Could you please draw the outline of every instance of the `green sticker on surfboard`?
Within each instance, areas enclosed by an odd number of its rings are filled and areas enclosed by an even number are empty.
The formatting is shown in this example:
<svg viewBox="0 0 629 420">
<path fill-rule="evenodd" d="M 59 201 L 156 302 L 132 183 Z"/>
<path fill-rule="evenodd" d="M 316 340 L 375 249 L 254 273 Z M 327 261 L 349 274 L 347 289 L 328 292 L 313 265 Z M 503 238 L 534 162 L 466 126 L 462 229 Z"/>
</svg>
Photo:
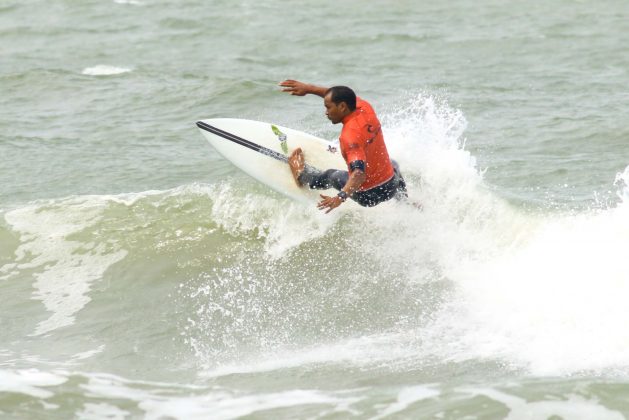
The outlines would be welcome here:
<svg viewBox="0 0 629 420">
<path fill-rule="evenodd" d="M 286 134 L 282 133 L 278 128 L 277 126 L 271 124 L 271 128 L 274 134 L 277 136 L 281 146 L 282 151 L 286 154 L 288 153 L 287 138 Z"/>
</svg>

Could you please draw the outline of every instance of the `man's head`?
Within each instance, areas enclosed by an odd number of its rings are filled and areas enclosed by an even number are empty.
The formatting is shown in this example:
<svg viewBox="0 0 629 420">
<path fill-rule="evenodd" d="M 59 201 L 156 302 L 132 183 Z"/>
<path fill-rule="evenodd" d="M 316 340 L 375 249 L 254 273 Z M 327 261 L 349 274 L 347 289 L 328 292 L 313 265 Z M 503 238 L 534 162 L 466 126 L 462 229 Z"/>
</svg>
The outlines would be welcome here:
<svg viewBox="0 0 629 420">
<path fill-rule="evenodd" d="M 326 110 L 326 115 L 334 125 L 342 121 L 344 117 L 352 113 L 356 108 L 356 96 L 353 90 L 345 86 L 335 86 L 328 89 L 324 97 L 324 103 Z"/>
</svg>

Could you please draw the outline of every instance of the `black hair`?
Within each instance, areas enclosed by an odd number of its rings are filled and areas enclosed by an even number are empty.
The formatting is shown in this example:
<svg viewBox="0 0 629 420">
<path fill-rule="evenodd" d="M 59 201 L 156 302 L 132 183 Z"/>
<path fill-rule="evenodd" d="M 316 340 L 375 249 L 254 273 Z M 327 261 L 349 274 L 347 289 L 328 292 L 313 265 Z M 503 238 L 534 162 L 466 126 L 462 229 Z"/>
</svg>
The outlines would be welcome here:
<svg viewBox="0 0 629 420">
<path fill-rule="evenodd" d="M 342 102 L 346 103 L 350 111 L 354 111 L 356 108 L 356 95 L 354 91 L 350 88 L 346 86 L 333 86 L 326 91 L 326 96 L 331 93 L 330 99 L 337 105 Z"/>
</svg>

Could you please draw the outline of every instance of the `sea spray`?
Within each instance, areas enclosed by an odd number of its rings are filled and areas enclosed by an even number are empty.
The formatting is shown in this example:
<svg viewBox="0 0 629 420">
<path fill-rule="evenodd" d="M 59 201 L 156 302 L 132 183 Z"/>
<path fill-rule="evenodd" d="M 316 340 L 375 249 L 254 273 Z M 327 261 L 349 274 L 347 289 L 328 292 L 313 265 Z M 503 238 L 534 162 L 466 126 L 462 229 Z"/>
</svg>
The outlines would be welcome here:
<svg viewBox="0 0 629 420">
<path fill-rule="evenodd" d="M 265 236 L 289 250 L 265 263 L 263 254 L 250 254 L 236 263 L 207 273 L 200 289 L 182 293 L 198 303 L 198 317 L 185 333 L 199 355 L 215 355 L 211 358 L 200 356 L 206 366 L 209 359 L 229 364 L 230 357 L 216 359 L 221 350 L 243 348 L 249 356 L 279 349 L 307 349 L 324 342 L 330 347 L 358 336 L 371 341 L 385 334 L 400 358 L 415 362 L 417 355 L 455 361 L 485 360 L 536 373 L 568 373 L 577 371 L 609 369 L 628 362 L 622 350 L 629 341 L 629 336 L 616 333 L 626 321 L 623 303 L 628 296 L 627 269 L 622 256 L 627 247 L 628 227 L 622 204 L 617 208 L 574 215 L 550 214 L 542 216 L 515 209 L 486 189 L 473 157 L 464 148 L 462 136 L 465 125 L 462 115 L 429 97 L 419 97 L 405 111 L 384 115 L 386 141 L 407 153 L 399 154 L 403 172 L 411 180 L 410 197 L 423 203 L 423 210 L 392 201 L 371 209 L 344 214 L 334 225 L 296 245 L 283 224 L 267 225 Z M 233 203 L 239 221 L 247 205 Z M 370 360 L 385 359 L 374 347 L 369 353 Z M 214 213 L 224 223 L 234 218 L 234 214 Z M 360 348 L 349 345 L 345 351 L 363 354 Z M 234 229 L 248 229 L 245 224 L 230 224 Z M 260 197 L 251 197 L 258 206 L 266 201 Z"/>
<path fill-rule="evenodd" d="M 272 246 L 261 248 L 246 247 L 248 251 L 236 250 L 222 259 L 221 267 L 209 268 L 192 284 L 182 286 L 182 296 L 195 302 L 198 309 L 183 334 L 205 366 L 228 362 L 245 354 L 259 354 L 278 349 L 308 348 L 322 342 L 334 343 L 358 336 L 373 337 L 394 335 L 402 353 L 417 355 L 417 330 L 431 320 L 451 291 L 449 273 L 465 261 L 484 259 L 503 244 L 510 229 L 517 229 L 516 216 L 509 206 L 483 189 L 482 176 L 461 137 L 466 123 L 461 113 L 430 97 L 420 96 L 412 100 L 405 108 L 383 118 L 385 134 L 393 152 L 401 156 L 402 173 L 409 179 L 411 200 L 423 202 L 423 211 L 407 203 L 391 201 L 374 208 L 339 211 L 325 217 L 290 206 L 284 208 L 292 217 L 282 218 L 272 209 L 279 205 L 276 196 L 249 195 L 235 199 L 227 186 L 218 194 L 213 209 L 213 219 L 236 237 L 254 232 Z"/>
<path fill-rule="evenodd" d="M 617 207 L 574 214 L 551 214 L 544 217 L 526 233 L 526 237 L 485 261 L 461 264 L 451 277 L 456 283 L 456 295 L 443 310 L 432 328 L 437 341 L 447 345 L 438 346 L 439 350 L 457 360 L 484 358 L 498 360 L 538 375 L 559 375 L 587 372 L 603 373 L 618 370 L 625 374 L 629 359 L 625 350 L 629 342 L 626 325 L 629 320 L 626 303 L 629 298 L 629 267 L 626 262 L 626 251 L 629 246 L 629 216 L 626 202 L 621 202 Z M 626 189 L 621 187 L 618 193 L 626 199 Z M 616 182 L 625 178 L 620 173 Z"/>
</svg>

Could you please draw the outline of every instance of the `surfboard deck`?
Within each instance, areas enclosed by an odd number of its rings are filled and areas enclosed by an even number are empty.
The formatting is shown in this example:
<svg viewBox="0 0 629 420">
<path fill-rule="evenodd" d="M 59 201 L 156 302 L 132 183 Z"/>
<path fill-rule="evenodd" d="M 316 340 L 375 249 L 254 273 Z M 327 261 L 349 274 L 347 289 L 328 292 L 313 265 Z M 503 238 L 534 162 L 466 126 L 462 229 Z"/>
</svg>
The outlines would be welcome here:
<svg viewBox="0 0 629 420">
<path fill-rule="evenodd" d="M 337 190 L 311 190 L 307 187 L 298 187 L 294 181 L 286 159 L 294 149 L 301 147 L 305 156 L 306 164 L 321 170 L 334 169 L 347 170 L 346 165 L 337 147 L 331 142 L 297 130 L 269 123 L 251 120 L 229 118 L 203 119 L 196 123 L 200 131 L 207 140 L 222 156 L 248 175 L 276 191 L 297 201 L 313 203 L 319 199 L 319 194 L 336 195 Z"/>
</svg>

